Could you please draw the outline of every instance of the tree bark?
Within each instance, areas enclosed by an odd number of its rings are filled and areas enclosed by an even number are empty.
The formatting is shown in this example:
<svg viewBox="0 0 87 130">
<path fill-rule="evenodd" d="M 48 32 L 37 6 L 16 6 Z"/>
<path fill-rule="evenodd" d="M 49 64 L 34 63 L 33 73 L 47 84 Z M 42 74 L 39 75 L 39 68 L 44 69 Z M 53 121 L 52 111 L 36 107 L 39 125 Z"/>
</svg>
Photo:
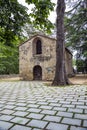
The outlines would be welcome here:
<svg viewBox="0 0 87 130">
<path fill-rule="evenodd" d="M 68 85 L 69 83 L 69 82 L 68 78 L 66 74 L 65 63 L 65 44 L 64 29 L 64 20 L 65 6 L 65 0 L 57 0 L 57 10 L 56 8 L 57 15 L 56 24 L 57 32 L 56 37 L 57 35 L 56 48 L 56 66 L 55 75 L 52 85 L 58 85 L 56 86 L 61 85 Z"/>
</svg>

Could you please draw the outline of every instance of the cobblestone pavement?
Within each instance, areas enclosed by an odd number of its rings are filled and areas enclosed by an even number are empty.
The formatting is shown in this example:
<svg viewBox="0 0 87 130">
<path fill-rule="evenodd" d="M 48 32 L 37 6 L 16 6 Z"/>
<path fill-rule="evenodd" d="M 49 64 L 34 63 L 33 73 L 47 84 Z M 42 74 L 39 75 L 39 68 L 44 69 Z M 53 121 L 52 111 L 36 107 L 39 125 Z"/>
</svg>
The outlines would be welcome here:
<svg viewBox="0 0 87 130">
<path fill-rule="evenodd" d="M 58 88 L 60 87 L 52 87 L 46 86 L 41 82 L 27 82 L 21 81 L 19 82 L 0 82 L 0 130 L 48 130 L 87 130 L 87 86 L 84 85 L 80 86 L 77 85 L 65 87 Z"/>
</svg>

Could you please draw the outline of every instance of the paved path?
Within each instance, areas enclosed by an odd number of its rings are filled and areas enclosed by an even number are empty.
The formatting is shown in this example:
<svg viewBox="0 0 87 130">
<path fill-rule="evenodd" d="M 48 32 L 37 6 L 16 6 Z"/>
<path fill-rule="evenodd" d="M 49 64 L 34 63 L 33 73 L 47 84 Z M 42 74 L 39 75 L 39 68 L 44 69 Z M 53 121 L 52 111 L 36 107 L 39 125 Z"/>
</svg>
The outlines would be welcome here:
<svg viewBox="0 0 87 130">
<path fill-rule="evenodd" d="M 49 130 L 87 130 L 87 86 L 81 85 L 83 86 L 73 86 L 58 88 L 60 87 L 48 87 L 44 85 L 40 82 L 26 82 L 22 81 L 20 82 L 0 82 L 0 130 L 40 130 L 44 129 Z"/>
</svg>

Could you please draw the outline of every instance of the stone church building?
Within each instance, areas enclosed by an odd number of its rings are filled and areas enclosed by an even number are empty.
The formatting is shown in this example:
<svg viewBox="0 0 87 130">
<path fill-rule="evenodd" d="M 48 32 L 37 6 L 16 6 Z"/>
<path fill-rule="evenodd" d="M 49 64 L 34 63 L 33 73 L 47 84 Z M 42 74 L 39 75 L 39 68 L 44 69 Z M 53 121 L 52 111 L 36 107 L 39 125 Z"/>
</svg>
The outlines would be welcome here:
<svg viewBox="0 0 87 130">
<path fill-rule="evenodd" d="M 49 36 L 41 35 L 38 34 L 33 36 L 28 40 L 24 42 L 24 43 L 19 46 L 19 72 L 21 77 L 25 80 L 53 80 L 55 72 L 56 56 L 56 39 L 48 37 Z M 72 61 L 72 55 L 70 51 L 66 48 L 65 51 L 65 63 L 66 67 L 67 75 L 71 75 L 73 74 Z"/>
</svg>

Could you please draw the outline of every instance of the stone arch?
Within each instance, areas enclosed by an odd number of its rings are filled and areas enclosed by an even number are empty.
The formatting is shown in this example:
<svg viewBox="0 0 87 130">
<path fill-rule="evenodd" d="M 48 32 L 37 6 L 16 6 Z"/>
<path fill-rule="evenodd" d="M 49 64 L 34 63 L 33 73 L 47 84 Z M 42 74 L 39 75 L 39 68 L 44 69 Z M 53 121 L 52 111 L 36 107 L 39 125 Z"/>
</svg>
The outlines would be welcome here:
<svg viewBox="0 0 87 130">
<path fill-rule="evenodd" d="M 33 72 L 33 79 L 36 80 L 42 80 L 42 70 L 41 66 L 37 65 L 35 67 L 34 65 Z"/>
</svg>

